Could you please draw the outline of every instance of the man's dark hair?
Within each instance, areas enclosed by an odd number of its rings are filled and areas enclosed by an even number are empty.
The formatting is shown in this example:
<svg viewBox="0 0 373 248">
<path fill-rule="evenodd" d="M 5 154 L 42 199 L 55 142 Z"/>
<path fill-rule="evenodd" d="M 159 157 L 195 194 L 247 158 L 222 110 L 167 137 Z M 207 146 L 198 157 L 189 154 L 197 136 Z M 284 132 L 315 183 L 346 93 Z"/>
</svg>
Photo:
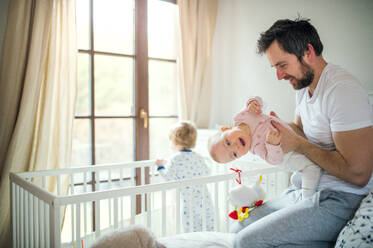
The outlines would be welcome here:
<svg viewBox="0 0 373 248">
<path fill-rule="evenodd" d="M 296 56 L 300 62 L 304 53 L 304 52 L 308 50 L 308 44 L 312 45 L 315 51 L 316 55 L 321 55 L 323 50 L 323 46 L 316 29 L 310 24 L 309 19 L 302 19 L 298 17 L 295 21 L 286 19 L 276 21 L 269 29 L 261 34 L 259 39 L 257 43 L 258 53 L 261 54 L 265 53 L 275 39 L 285 51 Z"/>
</svg>

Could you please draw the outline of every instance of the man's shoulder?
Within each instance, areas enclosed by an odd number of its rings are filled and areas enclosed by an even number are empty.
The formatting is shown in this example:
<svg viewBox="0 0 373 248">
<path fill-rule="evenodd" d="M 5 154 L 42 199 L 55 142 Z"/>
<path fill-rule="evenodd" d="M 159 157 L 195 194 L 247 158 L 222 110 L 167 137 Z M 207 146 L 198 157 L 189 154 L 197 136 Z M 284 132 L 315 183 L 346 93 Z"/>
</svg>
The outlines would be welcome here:
<svg viewBox="0 0 373 248">
<path fill-rule="evenodd" d="M 332 90 L 336 87 L 344 87 L 344 85 L 359 87 L 361 86 L 359 80 L 349 72 L 345 69 L 340 66 L 332 64 L 328 64 L 320 79 L 320 81 L 324 86 L 324 91 L 326 92 Z"/>
</svg>

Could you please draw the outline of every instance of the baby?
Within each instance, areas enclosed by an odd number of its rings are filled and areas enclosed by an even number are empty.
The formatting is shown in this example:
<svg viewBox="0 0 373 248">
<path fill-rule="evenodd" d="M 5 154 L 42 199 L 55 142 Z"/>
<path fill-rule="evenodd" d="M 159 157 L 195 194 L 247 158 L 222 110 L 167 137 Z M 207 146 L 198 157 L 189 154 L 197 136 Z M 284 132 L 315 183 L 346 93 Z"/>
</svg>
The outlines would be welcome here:
<svg viewBox="0 0 373 248">
<path fill-rule="evenodd" d="M 191 150 L 196 144 L 197 131 L 193 124 L 184 121 L 177 123 L 171 129 L 169 133 L 169 137 L 172 147 L 175 152 L 168 162 L 164 160 L 156 160 L 157 169 L 162 177 L 163 177 L 167 180 L 180 180 L 210 175 L 210 171 L 205 162 L 204 158 L 195 152 Z M 206 231 L 214 231 L 214 209 L 212 203 L 211 198 L 206 186 L 197 185 L 195 186 L 186 186 L 181 189 L 181 194 L 183 202 L 183 223 L 185 232 L 194 231 L 202 231 L 202 224 L 203 204 L 205 204 L 206 220 Z M 193 227 L 191 227 L 191 217 L 193 217 Z M 205 192 L 203 200 L 203 191 Z"/>
<path fill-rule="evenodd" d="M 251 97 L 247 102 L 244 110 L 237 114 L 234 119 L 234 127 L 222 127 L 221 131 L 209 138 L 208 147 L 211 157 L 217 162 L 222 163 L 226 163 L 236 159 L 244 155 L 249 151 L 260 156 L 263 159 L 270 164 L 279 166 L 289 171 L 294 172 L 302 172 L 302 181 L 301 185 L 303 198 L 309 198 L 314 194 L 320 178 L 321 172 L 320 167 L 315 164 L 303 155 L 295 152 L 291 152 L 284 154 L 280 145 L 281 137 L 270 121 L 275 120 L 291 130 L 290 126 L 275 117 L 266 115 L 262 113 L 262 101 L 260 97 Z"/>
</svg>

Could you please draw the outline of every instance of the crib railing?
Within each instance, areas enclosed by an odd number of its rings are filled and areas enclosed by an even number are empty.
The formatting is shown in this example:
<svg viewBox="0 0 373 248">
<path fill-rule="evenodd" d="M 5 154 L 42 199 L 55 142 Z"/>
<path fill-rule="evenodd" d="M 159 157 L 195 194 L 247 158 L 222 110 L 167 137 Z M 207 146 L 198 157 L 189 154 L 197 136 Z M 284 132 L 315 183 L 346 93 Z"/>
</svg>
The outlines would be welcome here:
<svg viewBox="0 0 373 248">
<path fill-rule="evenodd" d="M 178 181 L 156 183 L 160 180 L 154 167 L 154 161 L 141 161 L 129 163 L 42 171 L 19 173 L 10 173 L 10 177 L 13 247 L 86 247 L 102 234 L 112 230 L 134 224 L 141 224 L 147 226 L 158 236 L 165 236 L 183 232 L 182 222 L 180 189 L 186 186 L 201 185 L 206 185 L 212 196 L 214 207 L 216 231 L 228 231 L 230 223 L 227 213 L 229 212 L 228 191 L 235 183 L 233 179 L 236 175 L 225 168 L 222 174 L 216 173 L 210 176 Z M 263 184 L 269 198 L 280 192 L 286 185 L 280 185 L 278 180 L 281 176 L 277 168 L 261 164 L 250 163 L 250 169 L 242 172 L 242 177 L 254 180 L 256 175 L 263 174 Z M 144 172 L 147 167 L 150 171 L 150 184 L 135 186 L 135 169 L 141 169 L 141 183 L 145 182 Z M 55 186 L 52 193 L 47 190 L 49 182 L 54 180 Z M 66 196 L 64 188 L 64 182 L 69 177 L 69 190 Z M 206 231 L 206 216 L 202 215 L 202 228 Z M 140 202 L 141 213 L 137 213 L 136 209 Z M 96 182 L 96 187 L 92 189 L 92 179 Z M 238 168 L 244 164 L 235 164 Z"/>
</svg>

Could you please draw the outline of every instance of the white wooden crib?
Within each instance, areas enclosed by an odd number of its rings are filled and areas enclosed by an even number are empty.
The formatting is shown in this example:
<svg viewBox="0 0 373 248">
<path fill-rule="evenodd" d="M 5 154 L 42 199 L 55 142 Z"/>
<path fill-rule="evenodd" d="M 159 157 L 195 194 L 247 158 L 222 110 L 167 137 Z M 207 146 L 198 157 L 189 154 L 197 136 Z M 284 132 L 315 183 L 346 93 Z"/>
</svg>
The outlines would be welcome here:
<svg viewBox="0 0 373 248">
<path fill-rule="evenodd" d="M 101 235 L 112 230 L 134 224 L 141 224 L 150 228 L 157 237 L 161 237 L 183 233 L 181 209 L 180 188 L 187 185 L 205 184 L 212 196 L 215 210 L 215 231 L 228 232 L 230 223 L 228 213 L 231 209 L 228 200 L 228 193 L 230 188 L 236 185 L 234 179 L 236 175 L 228 167 L 235 167 L 243 169 L 243 183 L 249 183 L 257 178 L 259 174 L 263 175 L 262 184 L 267 193 L 267 199 L 276 195 L 287 186 L 287 178 L 284 173 L 273 167 L 260 163 L 239 161 L 223 166 L 209 162 L 213 172 L 211 176 L 172 182 L 163 182 L 155 170 L 154 161 L 140 161 L 128 163 L 32 172 L 18 173 L 10 173 L 11 209 L 13 247 L 88 247 Z M 145 182 L 144 171 L 148 167 L 150 171 L 150 184 L 135 186 L 135 169 L 141 170 L 141 182 Z M 54 180 L 55 188 L 52 193 L 46 189 L 50 180 Z M 94 175 L 96 184 L 93 190 L 91 181 Z M 63 186 L 68 179 L 68 187 Z"/>
</svg>

